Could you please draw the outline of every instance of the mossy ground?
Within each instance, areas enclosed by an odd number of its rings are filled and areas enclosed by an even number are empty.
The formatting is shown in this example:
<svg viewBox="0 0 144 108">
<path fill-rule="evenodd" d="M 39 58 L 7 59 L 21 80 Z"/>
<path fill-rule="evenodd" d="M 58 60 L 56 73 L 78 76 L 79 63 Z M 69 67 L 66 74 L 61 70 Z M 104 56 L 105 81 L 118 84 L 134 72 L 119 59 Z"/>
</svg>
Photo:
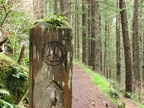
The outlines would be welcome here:
<svg viewBox="0 0 144 108">
<path fill-rule="evenodd" d="M 21 99 L 27 90 L 28 88 L 28 69 L 22 66 L 21 66 L 7 56 L 1 53 L 0 54 L 0 84 L 1 88 L 6 89 L 10 92 L 11 96 L 12 97 L 7 97 L 6 100 L 11 102 L 14 103 L 18 103 Z"/>
</svg>

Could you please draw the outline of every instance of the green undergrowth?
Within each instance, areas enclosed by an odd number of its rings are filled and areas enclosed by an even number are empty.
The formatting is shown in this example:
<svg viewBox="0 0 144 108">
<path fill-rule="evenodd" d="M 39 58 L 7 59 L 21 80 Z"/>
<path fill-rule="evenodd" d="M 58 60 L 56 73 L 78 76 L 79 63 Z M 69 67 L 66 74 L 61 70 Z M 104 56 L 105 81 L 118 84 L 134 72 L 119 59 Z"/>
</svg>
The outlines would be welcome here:
<svg viewBox="0 0 144 108">
<path fill-rule="evenodd" d="M 139 107 L 137 108 L 144 108 L 144 98 L 142 94 L 141 98 L 141 102 L 139 99 L 140 99 L 138 90 L 137 90 L 133 93 L 126 92 L 128 93 L 126 94 L 130 97 L 129 100 L 137 106 Z M 112 80 L 108 80 L 109 82 L 112 86 L 114 88 L 118 91 L 118 93 L 123 95 L 124 97 L 126 93 L 125 92 L 125 84 L 121 82 L 122 83 L 118 83 L 118 82 L 111 79 Z"/>
<path fill-rule="evenodd" d="M 11 59 L 7 56 L 1 53 L 0 54 L 0 89 L 5 89 L 9 91 L 10 95 L 11 96 L 2 96 L 2 99 L 10 103 L 12 103 L 17 104 L 21 99 L 27 90 L 28 88 L 28 69 L 20 65 L 12 59 Z"/>
<path fill-rule="evenodd" d="M 141 101 L 137 98 L 138 94 L 136 93 L 132 93 L 131 96 L 131 101 L 137 106 L 139 107 L 137 108 L 144 108 L 144 98 L 142 94 L 141 98 Z M 139 101 L 138 102 L 138 100 L 139 100 Z"/>
<path fill-rule="evenodd" d="M 74 64 L 78 64 L 81 68 L 83 68 L 86 73 L 88 73 L 88 74 L 90 77 L 93 83 L 97 85 L 97 86 L 104 94 L 108 99 L 112 101 L 112 103 L 113 103 L 119 108 L 125 108 L 125 104 L 123 100 L 122 101 L 122 96 L 119 94 L 117 90 L 115 90 L 109 82 L 108 80 L 107 80 L 102 76 L 93 71 L 91 70 L 93 69 L 89 69 L 91 68 L 83 64 L 76 61 L 74 61 Z"/>
<path fill-rule="evenodd" d="M 135 100 L 133 100 L 131 101 L 139 107 L 137 108 L 144 108 L 144 105 L 141 104 Z"/>
</svg>

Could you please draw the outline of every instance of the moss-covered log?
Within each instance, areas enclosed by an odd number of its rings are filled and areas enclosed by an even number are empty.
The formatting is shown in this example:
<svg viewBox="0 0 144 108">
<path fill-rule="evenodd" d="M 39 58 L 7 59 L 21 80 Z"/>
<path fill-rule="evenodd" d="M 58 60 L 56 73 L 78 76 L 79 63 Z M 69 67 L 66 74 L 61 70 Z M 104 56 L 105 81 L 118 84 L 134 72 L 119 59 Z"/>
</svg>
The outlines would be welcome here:
<svg viewBox="0 0 144 108">
<path fill-rule="evenodd" d="M 27 91 L 28 87 L 28 69 L 22 66 L 21 66 L 7 56 L 1 53 L 0 54 L 0 84 L 2 88 L 6 89 L 10 92 L 12 100 L 12 102 L 16 104 L 17 103 L 18 103 L 25 93 Z"/>
</svg>

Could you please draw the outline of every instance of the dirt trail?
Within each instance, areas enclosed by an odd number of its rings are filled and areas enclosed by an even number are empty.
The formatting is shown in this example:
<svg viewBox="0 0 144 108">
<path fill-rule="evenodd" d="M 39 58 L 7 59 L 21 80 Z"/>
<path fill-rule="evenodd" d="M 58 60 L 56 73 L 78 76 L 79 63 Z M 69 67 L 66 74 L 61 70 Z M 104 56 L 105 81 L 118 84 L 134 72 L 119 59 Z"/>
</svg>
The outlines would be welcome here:
<svg viewBox="0 0 144 108">
<path fill-rule="evenodd" d="M 94 85 L 90 79 L 87 73 L 85 73 L 83 69 L 80 68 L 76 65 L 74 65 L 73 72 L 73 91 L 72 89 L 73 95 L 72 108 L 118 108 L 115 105 L 108 100 L 106 98 L 99 89 L 95 86 Z M 139 108 L 135 106 L 132 102 L 127 99 L 123 100 L 126 102 L 126 108 Z"/>
<path fill-rule="evenodd" d="M 72 108 L 116 108 L 116 106 L 112 104 L 112 103 L 107 100 L 100 90 L 95 86 L 94 86 L 89 77 L 83 70 L 78 67 L 79 66 L 74 65 L 73 72 L 73 101 Z"/>
<path fill-rule="evenodd" d="M 126 108 L 138 108 L 136 105 L 131 102 L 131 100 L 124 98 L 124 100 L 126 104 Z"/>
</svg>

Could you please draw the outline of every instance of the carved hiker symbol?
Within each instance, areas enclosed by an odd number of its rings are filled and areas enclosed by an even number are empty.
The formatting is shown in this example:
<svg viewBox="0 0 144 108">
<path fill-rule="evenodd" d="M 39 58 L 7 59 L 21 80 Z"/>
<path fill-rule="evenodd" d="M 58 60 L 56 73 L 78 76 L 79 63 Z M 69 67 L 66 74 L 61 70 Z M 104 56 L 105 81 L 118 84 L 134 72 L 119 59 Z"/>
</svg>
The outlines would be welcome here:
<svg viewBox="0 0 144 108">
<path fill-rule="evenodd" d="M 42 58 L 44 62 L 48 65 L 53 66 L 57 66 L 63 63 L 66 59 L 66 52 L 65 48 L 62 43 L 55 41 L 51 41 L 49 42 L 43 47 L 42 54 Z"/>
</svg>

